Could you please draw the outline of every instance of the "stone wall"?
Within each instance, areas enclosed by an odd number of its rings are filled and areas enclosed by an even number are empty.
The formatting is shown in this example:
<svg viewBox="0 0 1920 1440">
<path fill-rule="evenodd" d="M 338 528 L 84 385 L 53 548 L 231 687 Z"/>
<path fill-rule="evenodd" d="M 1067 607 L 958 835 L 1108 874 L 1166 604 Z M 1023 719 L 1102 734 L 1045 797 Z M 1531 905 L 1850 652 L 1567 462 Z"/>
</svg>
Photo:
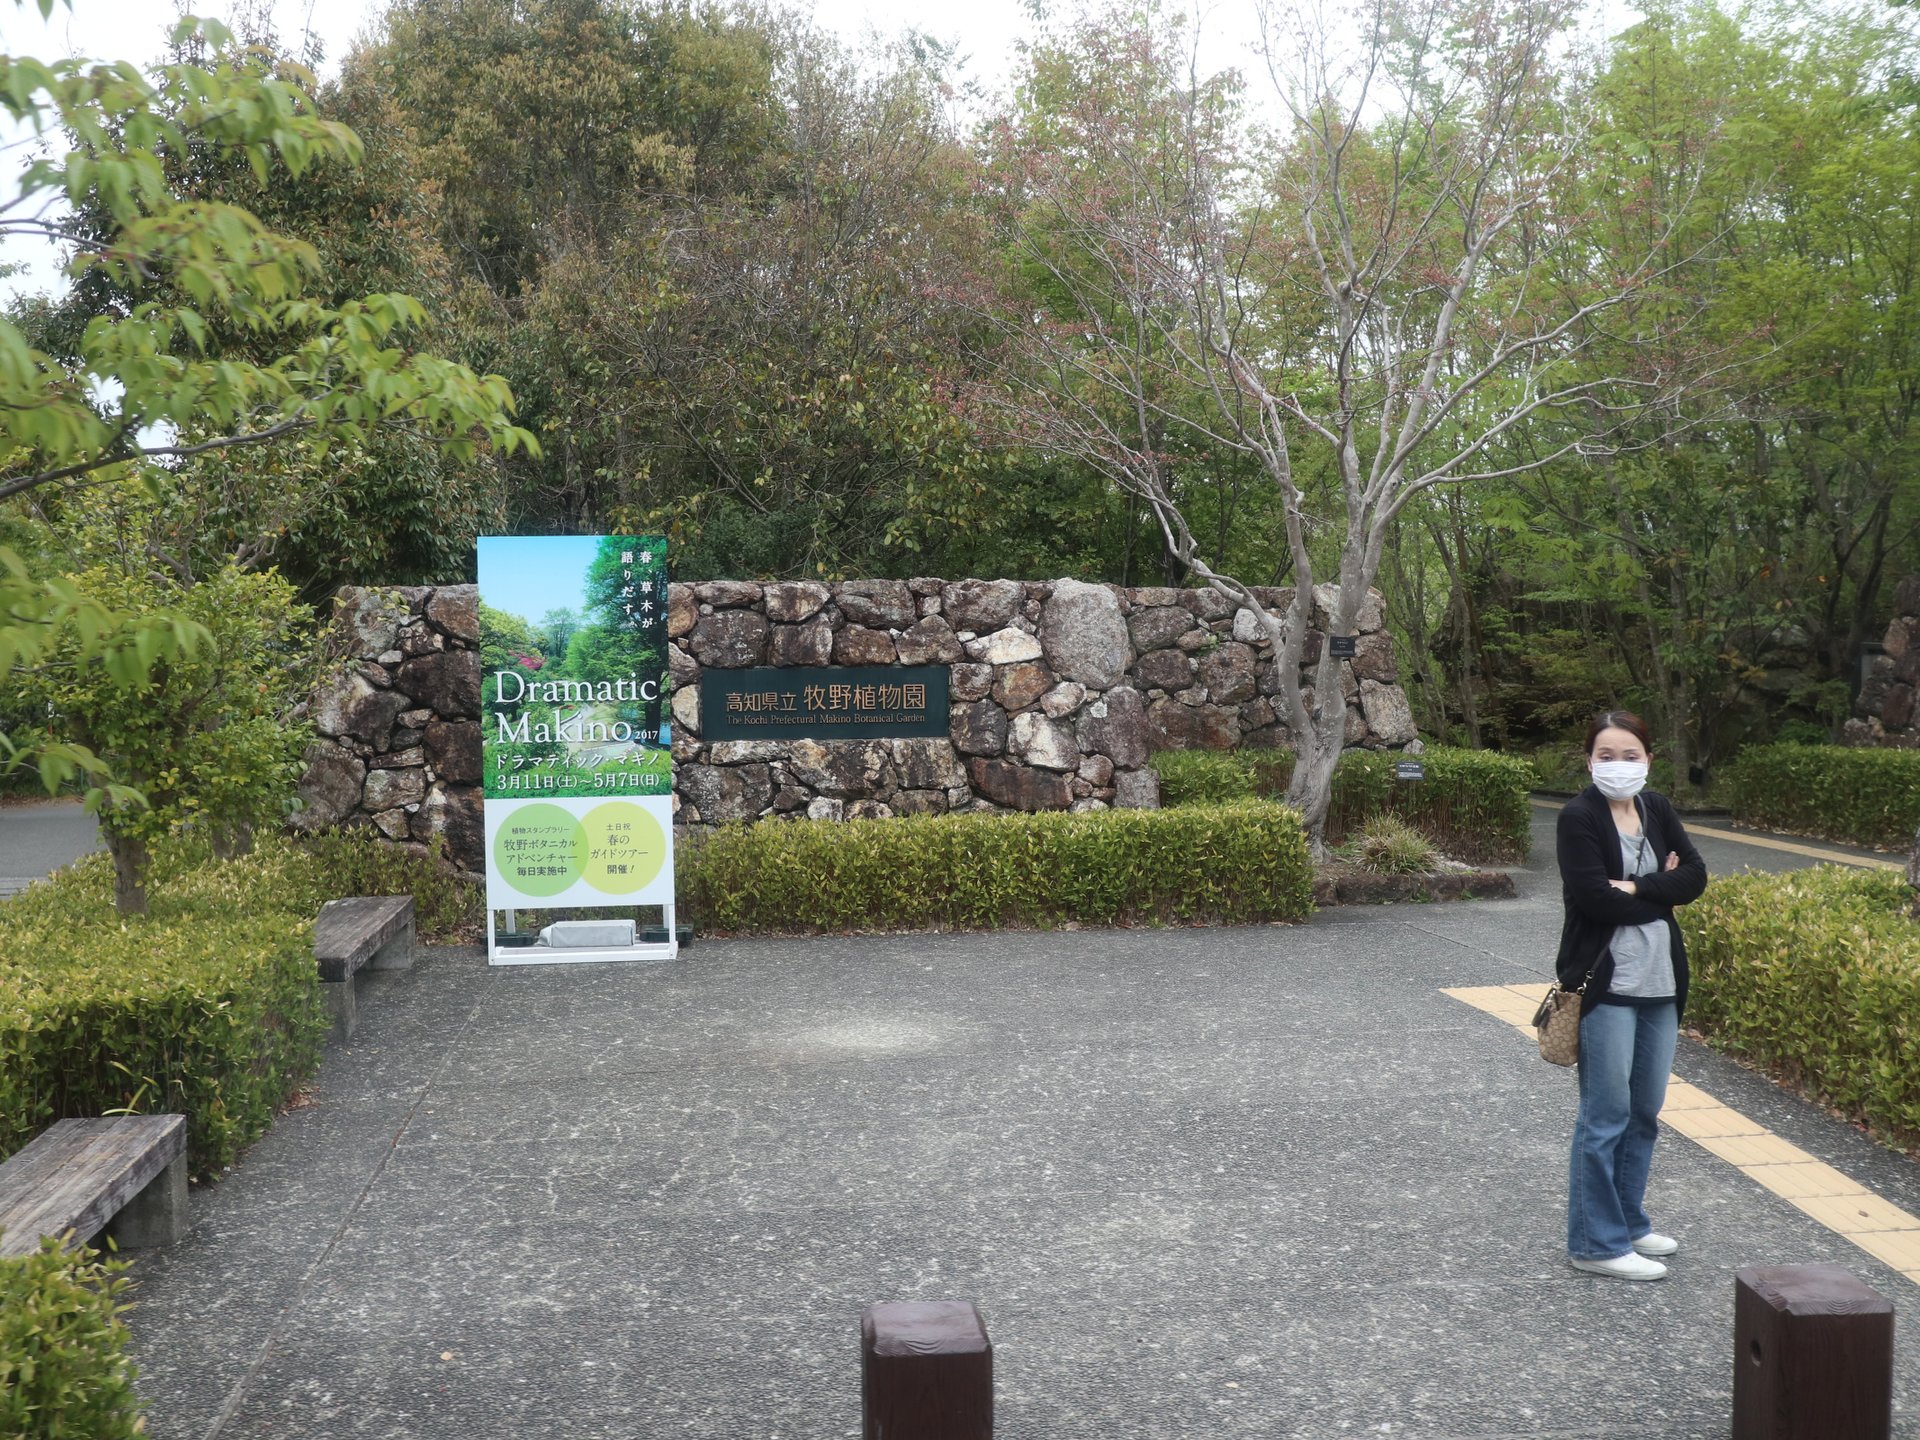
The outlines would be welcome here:
<svg viewBox="0 0 1920 1440">
<path fill-rule="evenodd" d="M 967 810 L 1147 807 L 1159 804 L 1150 755 L 1162 749 L 1276 746 L 1290 739 L 1270 700 L 1279 690 L 1278 670 L 1254 616 L 1209 592 L 1052 582 L 915 580 L 671 585 L 668 622 L 677 815 L 684 825 L 778 817 L 857 818 Z M 369 823 L 400 844 L 420 844 L 439 833 L 463 868 L 481 869 L 478 624 L 474 586 L 341 591 L 328 644 L 333 664 L 311 708 L 320 737 L 309 750 L 302 827 Z M 699 685 L 707 669 L 830 665 L 948 665 L 952 706 L 948 737 L 927 739 L 702 741 Z M 1340 663 L 1347 744 L 1376 749 L 1419 745 L 1377 592 L 1371 592 L 1359 618 L 1355 658 Z M 1338 591 L 1321 586 L 1303 654 L 1303 679 L 1311 679 Z M 1283 611 L 1290 591 L 1257 591 L 1263 604 Z"/>
<path fill-rule="evenodd" d="M 1875 657 L 1856 700 L 1855 715 L 1845 726 L 1845 738 L 1850 744 L 1920 748 L 1920 576 L 1909 576 L 1895 589 L 1895 615 L 1883 639 L 1883 653 Z"/>
<path fill-rule="evenodd" d="M 421 850 L 437 835 L 463 871 L 482 870 L 479 622 L 475 585 L 442 587 L 344 588 L 337 594 L 334 618 L 324 642 L 325 666 L 308 714 L 318 734 L 305 753 L 307 769 L 298 789 L 305 807 L 294 815 L 293 829 L 311 831 L 339 825 L 370 824 L 392 841 Z"/>
</svg>

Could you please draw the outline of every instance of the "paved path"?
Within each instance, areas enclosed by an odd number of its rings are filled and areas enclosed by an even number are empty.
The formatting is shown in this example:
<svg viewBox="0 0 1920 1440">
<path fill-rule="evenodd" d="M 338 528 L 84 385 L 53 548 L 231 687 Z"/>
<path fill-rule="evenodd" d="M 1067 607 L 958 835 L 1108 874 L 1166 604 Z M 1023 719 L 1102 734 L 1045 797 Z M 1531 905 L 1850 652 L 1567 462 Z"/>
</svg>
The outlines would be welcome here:
<svg viewBox="0 0 1920 1440">
<path fill-rule="evenodd" d="M 1334 910 L 1292 927 L 698 943 L 674 964 L 488 970 L 474 951 L 431 950 L 412 972 L 369 977 L 355 1046 L 329 1051 L 309 1107 L 288 1114 L 224 1182 L 193 1194 L 191 1238 L 139 1260 L 134 1335 L 155 1437 L 604 1437 L 608 1440 L 821 1440 L 858 1435 L 856 1316 L 876 1298 L 978 1298 L 996 1343 L 1000 1440 L 1219 1440 L 1237 1436 L 1706 1437 L 1728 1433 L 1733 1270 L 1757 1263 L 1840 1262 L 1907 1308 L 1914 1284 L 1703 1147 L 1669 1133 L 1656 1156 L 1653 1208 L 1686 1244 L 1669 1282 L 1639 1287 L 1575 1275 L 1562 1260 L 1564 1169 L 1573 1087 L 1511 1027 L 1441 991 L 1545 980 L 1560 919 L 1546 812 L 1518 901 Z M 1920 1173 L 1851 1129 L 1686 1042 L 1676 1067 L 1687 1081 L 1911 1212 L 1920 1212 Z M 1920 1438 L 1920 1353 L 1902 1322 L 1895 1434 Z M 1706 839 L 1711 866 L 1798 864 L 1794 856 Z"/>
<path fill-rule="evenodd" d="M 0 806 L 0 899 L 13 894 L 55 869 L 100 848 L 97 826 L 92 816 L 85 813 L 76 799 L 26 801 Z"/>
</svg>

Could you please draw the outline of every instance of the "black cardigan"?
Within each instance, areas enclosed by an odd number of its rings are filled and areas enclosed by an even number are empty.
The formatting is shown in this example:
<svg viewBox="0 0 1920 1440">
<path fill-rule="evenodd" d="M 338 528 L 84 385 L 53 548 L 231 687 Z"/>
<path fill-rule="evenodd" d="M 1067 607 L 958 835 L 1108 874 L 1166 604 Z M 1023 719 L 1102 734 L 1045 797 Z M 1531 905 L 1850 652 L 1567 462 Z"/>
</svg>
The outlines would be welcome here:
<svg viewBox="0 0 1920 1440">
<path fill-rule="evenodd" d="M 1616 927 L 1665 920 L 1669 926 L 1678 1010 L 1684 1014 L 1689 978 L 1683 938 L 1671 911 L 1698 898 L 1707 886 L 1706 864 L 1686 834 L 1669 799 L 1653 791 L 1641 792 L 1644 831 L 1661 867 L 1669 853 L 1679 854 L 1680 866 L 1636 878 L 1636 894 L 1630 895 L 1607 882 L 1625 878 L 1620 837 L 1605 796 L 1591 785 L 1562 809 L 1557 826 L 1557 856 L 1563 883 L 1565 918 L 1555 970 L 1561 987 L 1575 991 L 1591 975 L 1582 1009 L 1583 1015 L 1608 991 L 1614 966 L 1609 946 Z"/>
</svg>

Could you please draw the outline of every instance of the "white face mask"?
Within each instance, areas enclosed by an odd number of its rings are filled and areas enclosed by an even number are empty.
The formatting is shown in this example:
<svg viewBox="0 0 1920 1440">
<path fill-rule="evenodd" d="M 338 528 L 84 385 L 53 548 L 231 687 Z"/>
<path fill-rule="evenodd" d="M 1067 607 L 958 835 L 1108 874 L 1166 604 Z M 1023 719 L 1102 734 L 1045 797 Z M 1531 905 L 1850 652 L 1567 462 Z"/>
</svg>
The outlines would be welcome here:
<svg viewBox="0 0 1920 1440">
<path fill-rule="evenodd" d="M 1591 772 L 1595 784 L 1608 799 L 1621 800 L 1628 799 L 1638 794 L 1646 784 L 1649 765 L 1643 761 L 1598 761 L 1591 764 Z"/>
</svg>

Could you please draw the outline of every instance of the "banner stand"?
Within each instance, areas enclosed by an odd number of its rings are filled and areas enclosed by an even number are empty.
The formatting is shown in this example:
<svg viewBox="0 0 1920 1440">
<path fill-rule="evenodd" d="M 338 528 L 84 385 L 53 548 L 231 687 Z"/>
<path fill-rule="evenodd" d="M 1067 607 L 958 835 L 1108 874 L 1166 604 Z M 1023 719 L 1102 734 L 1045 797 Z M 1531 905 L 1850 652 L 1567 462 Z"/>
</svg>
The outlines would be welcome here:
<svg viewBox="0 0 1920 1440">
<path fill-rule="evenodd" d="M 495 966 L 677 959 L 674 859 L 666 539 L 659 536 L 481 537 L 477 543 L 481 676 L 482 817 L 486 860 L 486 958 Z M 625 923 L 576 932 L 587 945 L 531 944 L 518 919 L 525 912 L 572 912 L 577 916 L 657 908 L 664 918 L 662 939 L 619 945 Z M 506 915 L 507 944 L 495 917 Z"/>
</svg>

